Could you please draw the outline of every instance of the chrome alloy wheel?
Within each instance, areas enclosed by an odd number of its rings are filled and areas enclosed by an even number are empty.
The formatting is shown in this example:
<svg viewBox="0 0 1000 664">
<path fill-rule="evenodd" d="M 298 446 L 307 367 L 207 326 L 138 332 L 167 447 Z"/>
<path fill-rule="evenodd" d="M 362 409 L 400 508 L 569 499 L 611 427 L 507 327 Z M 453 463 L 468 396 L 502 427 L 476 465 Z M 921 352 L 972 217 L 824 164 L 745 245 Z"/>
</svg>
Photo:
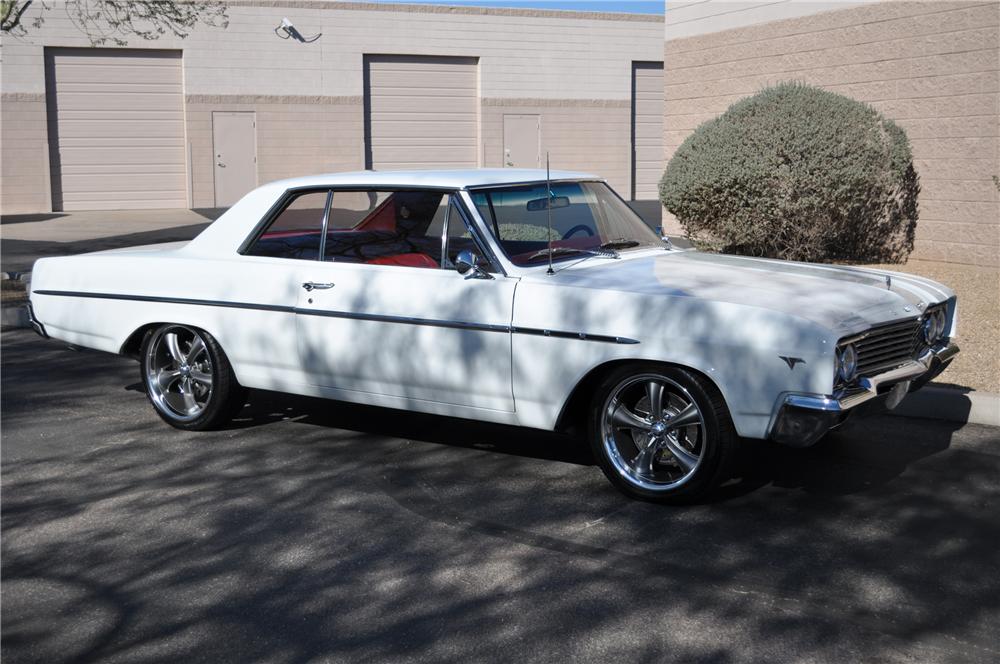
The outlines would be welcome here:
<svg viewBox="0 0 1000 664">
<path fill-rule="evenodd" d="M 694 399 L 687 390 L 673 380 L 658 374 L 643 374 L 628 378 L 613 389 L 604 406 L 602 418 L 602 441 L 605 452 L 618 473 L 631 484 L 652 491 L 663 491 L 679 487 L 693 476 L 701 464 L 704 452 L 706 431 L 704 416 Z"/>
<path fill-rule="evenodd" d="M 153 403 L 162 413 L 178 421 L 187 422 L 198 418 L 208 406 L 213 392 L 213 365 L 205 341 L 197 331 L 183 326 L 166 326 L 157 330 L 149 341 L 144 359 L 147 389 Z"/>
</svg>

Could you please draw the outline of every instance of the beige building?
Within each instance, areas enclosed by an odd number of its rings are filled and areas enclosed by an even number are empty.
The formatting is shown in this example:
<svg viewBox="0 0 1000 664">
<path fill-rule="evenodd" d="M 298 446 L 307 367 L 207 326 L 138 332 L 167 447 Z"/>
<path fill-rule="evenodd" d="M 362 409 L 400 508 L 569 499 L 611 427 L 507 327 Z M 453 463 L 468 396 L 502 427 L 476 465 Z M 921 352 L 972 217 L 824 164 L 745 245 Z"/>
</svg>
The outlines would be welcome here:
<svg viewBox="0 0 1000 664">
<path fill-rule="evenodd" d="M 624 196 L 653 198 L 663 166 L 662 85 L 663 17 L 641 15 L 281 0 L 228 0 L 228 29 L 197 28 L 186 39 L 134 40 L 125 48 L 93 48 L 60 10 L 47 12 L 44 25 L 21 38 L 4 39 L 2 50 L 2 213 L 64 210 L 227 206 L 258 183 L 309 173 L 358 169 L 541 166 L 549 151 L 553 168 L 585 169 L 605 176 Z M 286 17 L 310 43 L 290 38 L 279 27 Z"/>
<path fill-rule="evenodd" d="M 21 39 L 4 39 L 0 83 L 0 146 L 3 152 L 0 209 L 4 214 L 58 210 L 226 206 L 258 183 L 307 173 L 356 169 L 539 166 L 548 151 L 553 167 L 587 170 L 604 175 L 625 197 L 652 202 L 665 162 L 695 127 L 768 84 L 790 80 L 806 81 L 872 104 L 908 130 L 922 182 L 915 257 L 994 266 L 1000 264 L 1000 199 L 994 179 L 1000 167 L 1000 2 L 964 1 L 667 0 L 666 18 L 644 15 L 296 0 L 228 0 L 230 23 L 228 29 L 198 28 L 186 39 L 135 40 L 125 48 L 93 48 L 61 11 L 48 11 L 44 25 Z M 288 37 L 278 28 L 286 17 L 303 36 L 322 35 L 310 44 Z M 667 229 L 679 229 L 666 214 Z"/>
<path fill-rule="evenodd" d="M 768 85 L 789 79 L 806 82 L 870 103 L 908 131 L 921 180 L 920 211 L 913 257 L 990 266 L 1000 266 L 1000 193 L 993 177 L 1000 177 L 1000 2 L 952 1 L 809 2 L 798 0 L 759 0 L 748 2 L 667 1 L 665 26 L 665 142 L 667 159 L 697 125 L 723 112 L 731 103 Z M 665 214 L 665 227 L 677 228 L 676 221 Z"/>
</svg>

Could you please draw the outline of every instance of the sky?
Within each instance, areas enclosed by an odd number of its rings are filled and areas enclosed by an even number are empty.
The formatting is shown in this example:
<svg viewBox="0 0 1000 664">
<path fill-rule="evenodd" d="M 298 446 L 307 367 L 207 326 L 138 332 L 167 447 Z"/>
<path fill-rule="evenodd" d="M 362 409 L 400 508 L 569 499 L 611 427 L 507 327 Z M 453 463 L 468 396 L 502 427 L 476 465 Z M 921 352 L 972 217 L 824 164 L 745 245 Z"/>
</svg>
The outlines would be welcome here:
<svg viewBox="0 0 1000 664">
<path fill-rule="evenodd" d="M 410 4 L 432 4 L 516 8 L 537 8 L 546 9 L 653 14 L 664 14 L 664 0 L 628 0 L 624 1 L 604 0 L 378 0 L 376 1 L 396 2 Z"/>
</svg>

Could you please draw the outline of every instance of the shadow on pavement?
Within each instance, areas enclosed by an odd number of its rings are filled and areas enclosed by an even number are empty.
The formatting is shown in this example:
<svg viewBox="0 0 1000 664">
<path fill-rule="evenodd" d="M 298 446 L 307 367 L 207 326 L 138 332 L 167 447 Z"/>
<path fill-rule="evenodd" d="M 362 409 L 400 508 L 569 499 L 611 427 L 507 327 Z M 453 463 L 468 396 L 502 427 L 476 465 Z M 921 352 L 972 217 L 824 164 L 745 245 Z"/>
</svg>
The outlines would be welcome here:
<svg viewBox="0 0 1000 664">
<path fill-rule="evenodd" d="M 215 220 L 228 210 L 229 208 L 222 207 L 224 208 L 192 208 L 193 211 L 211 221 Z"/>
<path fill-rule="evenodd" d="M 30 223 L 50 220 L 68 216 L 66 213 L 53 212 L 55 213 L 22 214 L 6 215 L 0 216 L 0 225 Z"/>
<path fill-rule="evenodd" d="M 613 490 L 572 440 L 541 432 L 256 392 L 232 429 L 195 434 L 168 429 L 130 387 L 135 381 L 135 364 L 99 354 L 65 354 L 19 336 L 3 356 L 5 437 L 97 436 L 101 442 L 83 451 L 5 461 L 3 469 L 3 644 L 5 661 L 413 661 L 703 661 L 768 660 L 987 661 L 999 656 L 998 502 L 1000 466 L 994 429 L 887 417 L 858 422 L 806 451 L 750 444 L 743 472 L 713 503 L 675 509 L 630 501 Z"/>
<path fill-rule="evenodd" d="M 30 271 L 36 259 L 51 256 L 64 256 L 96 251 L 151 244 L 191 240 L 209 225 L 204 223 L 157 230 L 77 241 L 67 242 L 4 239 L 0 246 L 0 260 L 5 271 Z"/>
</svg>

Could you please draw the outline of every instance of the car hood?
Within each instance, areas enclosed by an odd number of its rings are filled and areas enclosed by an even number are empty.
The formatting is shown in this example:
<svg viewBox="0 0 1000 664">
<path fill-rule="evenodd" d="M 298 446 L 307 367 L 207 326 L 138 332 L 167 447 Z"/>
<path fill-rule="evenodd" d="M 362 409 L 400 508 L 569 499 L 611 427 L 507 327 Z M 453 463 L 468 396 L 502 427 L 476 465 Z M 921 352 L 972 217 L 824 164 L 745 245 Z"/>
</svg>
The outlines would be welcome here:
<svg viewBox="0 0 1000 664">
<path fill-rule="evenodd" d="M 765 308 L 805 318 L 839 332 L 850 333 L 884 322 L 918 315 L 928 305 L 948 299 L 954 294 L 941 284 L 919 277 L 897 273 L 859 268 L 802 263 L 688 251 L 672 251 L 611 260 L 589 259 L 573 269 L 560 271 L 556 278 L 571 286 L 696 298 Z"/>
</svg>

